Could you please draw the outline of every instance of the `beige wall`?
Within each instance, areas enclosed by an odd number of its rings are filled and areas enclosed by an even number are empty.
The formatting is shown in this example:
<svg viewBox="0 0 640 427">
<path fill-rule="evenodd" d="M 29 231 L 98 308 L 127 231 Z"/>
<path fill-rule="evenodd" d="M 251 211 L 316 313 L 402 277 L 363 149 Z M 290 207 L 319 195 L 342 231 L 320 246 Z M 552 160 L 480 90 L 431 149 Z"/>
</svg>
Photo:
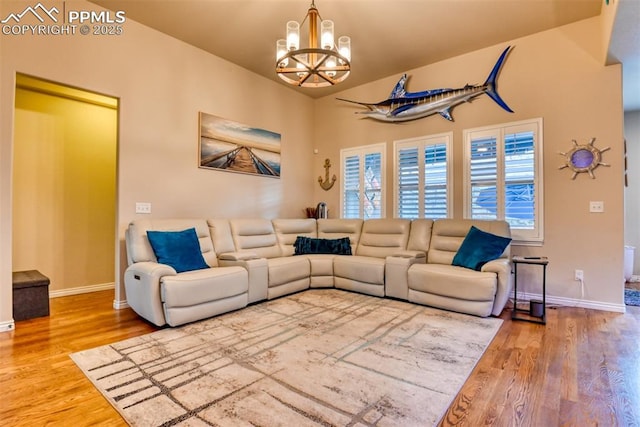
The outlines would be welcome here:
<svg viewBox="0 0 640 427">
<path fill-rule="evenodd" d="M 459 87 L 469 83 L 482 83 L 506 45 L 516 46 L 506 61 L 499 79 L 499 92 L 515 113 L 506 113 L 486 95 L 452 109 L 453 123 L 437 115 L 415 121 L 396 124 L 384 123 L 358 117 L 359 107 L 337 101 L 335 97 L 370 102 L 380 101 L 388 95 L 399 76 L 394 76 L 318 100 L 316 108 L 315 142 L 321 158 L 329 157 L 333 164 L 339 164 L 340 148 L 387 142 L 387 216 L 392 216 L 393 140 L 454 131 L 454 217 L 462 217 L 463 129 L 540 117 L 544 120 L 544 206 L 545 238 L 543 247 L 514 247 L 514 254 L 543 255 L 550 257 L 547 291 L 559 302 L 573 303 L 582 297 L 579 282 L 573 281 L 574 269 L 584 269 L 585 285 L 583 305 L 623 310 L 622 288 L 623 258 L 623 207 L 621 69 L 620 65 L 605 67 L 580 44 L 602 25 L 598 18 L 570 26 L 537 34 L 411 71 L 408 89 L 414 91 L 444 87 Z M 570 150 L 574 138 L 581 144 L 588 143 L 591 137 L 596 137 L 596 148 L 612 147 L 603 156 L 603 160 L 612 166 L 596 168 L 594 181 L 583 173 L 573 181 L 568 170 L 558 170 L 564 159 L 558 153 Z M 333 189 L 326 193 L 316 186 L 316 197 L 326 199 L 330 210 L 338 215 L 341 175 Z M 523 290 L 538 294 L 541 290 L 530 283 L 539 276 L 536 272 L 524 272 L 522 279 L 528 283 Z M 601 214 L 589 213 L 589 200 L 604 200 L 605 212 Z M 321 162 L 319 158 L 314 164 L 315 175 L 322 174 Z"/>
<path fill-rule="evenodd" d="M 125 226 L 135 217 L 135 201 L 152 202 L 152 217 L 300 217 L 304 207 L 313 205 L 312 152 L 313 102 L 310 98 L 205 52 L 128 20 L 122 36 L 0 36 L 0 203 L 0 310 L 0 327 L 11 320 L 11 238 L 11 171 L 13 109 L 16 71 L 120 98 L 118 173 L 118 232 L 120 239 L 118 270 L 127 264 L 122 245 Z M 270 130 L 282 134 L 282 178 L 278 179 L 199 169 L 197 164 L 199 110 L 245 124 Z M 0 16 L 23 9 L 26 2 L 0 2 Z M 97 10 L 96 4 L 80 1 L 66 1 L 66 8 L 80 10 Z M 115 300 L 124 300 L 124 292 L 119 283 Z M 114 275 L 119 282 L 121 270 Z"/>
<path fill-rule="evenodd" d="M 634 263 L 633 274 L 640 275 L 640 111 L 629 112 L 624 115 L 624 129 L 627 146 L 627 173 L 628 187 L 625 188 L 625 244 L 635 247 L 634 256 Z"/>
<path fill-rule="evenodd" d="M 16 106 L 14 120 L 12 261 L 13 271 L 38 270 L 50 278 L 50 292 L 89 286 L 114 284 L 116 177 L 117 105 L 110 107 L 68 98 L 61 87 L 60 96 L 24 89 L 16 90 Z"/>
</svg>

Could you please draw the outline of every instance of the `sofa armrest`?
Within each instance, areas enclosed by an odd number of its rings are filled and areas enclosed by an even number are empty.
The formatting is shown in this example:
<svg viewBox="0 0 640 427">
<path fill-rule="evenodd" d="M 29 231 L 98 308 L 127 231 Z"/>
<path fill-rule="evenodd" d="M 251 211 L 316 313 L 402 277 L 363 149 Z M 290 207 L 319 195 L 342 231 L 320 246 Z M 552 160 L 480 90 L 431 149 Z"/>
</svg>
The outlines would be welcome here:
<svg viewBox="0 0 640 427">
<path fill-rule="evenodd" d="M 502 258 L 494 260 L 488 262 L 482 266 L 481 271 L 486 272 L 492 272 L 497 274 L 497 290 L 492 311 L 492 315 L 499 316 L 503 310 L 510 296 L 512 289 L 511 264 L 510 260 L 505 258 Z"/>
<path fill-rule="evenodd" d="M 405 258 L 426 259 L 426 253 L 422 251 L 408 250 L 405 250 L 394 253 L 392 256 L 393 257 Z"/>
<path fill-rule="evenodd" d="M 173 276 L 177 275 L 176 270 L 167 265 L 154 262 L 139 262 L 131 265 L 125 271 L 124 278 L 127 302 L 128 304 L 137 314 L 158 326 L 162 326 L 166 324 L 160 292 L 160 281 L 163 276 Z"/>
<path fill-rule="evenodd" d="M 221 261 L 240 261 L 251 260 L 260 258 L 256 253 L 248 251 L 240 251 L 236 252 L 229 252 L 220 254 L 217 258 Z"/>
<path fill-rule="evenodd" d="M 409 287 L 408 282 L 408 269 L 414 264 L 422 264 L 426 263 L 426 257 L 424 252 L 418 251 L 403 251 L 397 255 L 385 257 L 385 295 L 391 297 L 404 300 L 408 300 Z"/>
<path fill-rule="evenodd" d="M 247 252 L 222 253 L 219 259 L 219 267 L 234 266 L 239 266 L 245 268 L 248 273 L 249 284 L 248 295 L 248 303 L 253 303 L 267 299 L 268 283 L 268 262 L 266 258 L 259 258 L 255 253 Z"/>
</svg>

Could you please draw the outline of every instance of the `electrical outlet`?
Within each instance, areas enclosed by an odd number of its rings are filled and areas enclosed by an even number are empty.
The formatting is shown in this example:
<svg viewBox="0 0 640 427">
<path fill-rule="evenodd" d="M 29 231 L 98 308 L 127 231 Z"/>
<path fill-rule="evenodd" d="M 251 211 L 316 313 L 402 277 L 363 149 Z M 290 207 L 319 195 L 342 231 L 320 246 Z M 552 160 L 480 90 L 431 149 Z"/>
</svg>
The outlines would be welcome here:
<svg viewBox="0 0 640 427">
<path fill-rule="evenodd" d="M 577 281 L 583 281 L 584 279 L 584 274 L 583 270 L 575 270 L 574 276 L 574 280 Z"/>
<path fill-rule="evenodd" d="M 136 202 L 135 208 L 135 212 L 139 214 L 150 214 L 151 212 L 151 203 L 143 202 Z"/>
<path fill-rule="evenodd" d="M 602 201 L 590 201 L 590 206 L 589 204 L 590 212 L 593 213 L 600 213 L 604 212 L 604 202 Z"/>
</svg>

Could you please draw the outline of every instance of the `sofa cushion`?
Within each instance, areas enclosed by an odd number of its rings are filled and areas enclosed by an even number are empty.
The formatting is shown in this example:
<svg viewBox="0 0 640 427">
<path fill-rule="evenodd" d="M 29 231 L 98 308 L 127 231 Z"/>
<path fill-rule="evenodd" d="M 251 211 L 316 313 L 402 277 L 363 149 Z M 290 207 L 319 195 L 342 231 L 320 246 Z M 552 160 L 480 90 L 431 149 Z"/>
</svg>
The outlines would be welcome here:
<svg viewBox="0 0 640 427">
<path fill-rule="evenodd" d="M 311 276 L 329 276 L 333 277 L 334 273 L 334 269 L 333 268 L 335 256 L 326 254 L 311 254 L 303 256 L 308 259 L 310 263 L 310 272 Z"/>
<path fill-rule="evenodd" d="M 381 258 L 392 255 L 399 251 L 406 249 L 411 224 L 411 220 L 405 219 L 394 218 L 392 219 L 370 219 L 364 222 L 360 238 L 357 249 L 355 253 L 357 255 Z"/>
<path fill-rule="evenodd" d="M 414 264 L 408 270 L 408 284 L 410 290 L 463 300 L 493 302 L 497 289 L 497 277 L 495 273 L 489 272 L 480 272 L 457 266 L 438 264 Z"/>
<path fill-rule="evenodd" d="M 161 231 L 147 230 L 147 236 L 159 263 L 168 265 L 175 269 L 178 273 L 189 271 L 209 268 L 202 255 L 198 238 L 194 227 L 180 231 Z"/>
<path fill-rule="evenodd" d="M 248 251 L 256 253 L 259 257 L 270 258 L 276 258 L 283 255 L 277 241 L 276 235 L 271 220 L 265 219 L 231 219 L 230 226 L 236 250 L 237 251 Z"/>
<path fill-rule="evenodd" d="M 273 219 L 272 222 L 281 251 L 281 256 L 290 256 L 294 254 L 294 244 L 298 236 L 317 238 L 317 229 L 316 220 L 312 218 L 308 218 L 306 219 Z"/>
<path fill-rule="evenodd" d="M 334 276 L 355 280 L 366 283 L 380 285 L 384 285 L 385 259 L 365 256 L 349 256 L 351 257 L 336 256 L 334 259 Z"/>
<path fill-rule="evenodd" d="M 472 225 L 469 231 L 453 259 L 452 265 L 459 266 L 479 271 L 483 265 L 489 261 L 499 258 L 512 239 L 485 232 Z"/>
<path fill-rule="evenodd" d="M 497 235 L 507 237 L 511 237 L 509 223 L 501 220 L 483 220 L 461 219 L 438 219 L 433 224 L 431 237 L 429 247 L 427 254 L 427 263 L 434 264 L 434 263 L 451 265 L 454 257 L 472 226 L 487 232 Z M 508 258 L 510 251 L 508 247 L 501 257 Z"/>
<path fill-rule="evenodd" d="M 347 255 L 352 255 L 350 241 L 348 237 L 336 239 L 319 239 L 302 236 L 298 236 L 294 244 L 295 251 L 293 255 L 314 254 L 324 254 Z"/>
<path fill-rule="evenodd" d="M 352 249 L 352 253 L 354 253 L 359 241 L 362 227 L 364 220 L 360 219 L 317 219 L 317 237 L 334 239 L 338 238 L 349 237 Z"/>
<path fill-rule="evenodd" d="M 195 228 L 197 234 L 202 255 L 209 267 L 217 267 L 217 255 L 214 249 L 211 236 L 206 221 L 201 219 L 136 219 L 130 223 L 126 230 L 125 237 L 127 249 L 127 260 L 129 265 L 140 262 L 156 262 L 157 259 L 151 246 L 147 234 L 147 230 L 160 231 L 178 231 L 191 228 Z"/>
<path fill-rule="evenodd" d="M 166 307 L 187 307 L 248 293 L 248 272 L 242 267 L 234 266 L 187 272 L 173 276 L 164 276 L 161 280 L 161 298 Z"/>
<path fill-rule="evenodd" d="M 409 238 L 407 245 L 407 250 L 424 252 L 426 254 L 429 248 L 434 220 L 430 219 L 415 219 L 411 221 Z"/>
<path fill-rule="evenodd" d="M 304 257 L 281 257 L 268 259 L 268 286 L 273 287 L 303 279 L 309 279 L 311 273 L 309 260 Z"/>
</svg>

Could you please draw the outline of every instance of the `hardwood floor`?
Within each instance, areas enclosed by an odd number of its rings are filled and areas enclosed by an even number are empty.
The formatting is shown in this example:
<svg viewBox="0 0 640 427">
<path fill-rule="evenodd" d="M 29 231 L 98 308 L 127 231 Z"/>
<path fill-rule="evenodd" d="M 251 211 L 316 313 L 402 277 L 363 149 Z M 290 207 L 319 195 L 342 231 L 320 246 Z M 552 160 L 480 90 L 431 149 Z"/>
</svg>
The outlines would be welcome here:
<svg viewBox="0 0 640 427">
<path fill-rule="evenodd" d="M 50 316 L 17 322 L 15 331 L 0 334 L 0 426 L 86 426 L 90 425 L 111 426 L 127 426 L 121 417 L 93 386 L 68 356 L 72 353 L 147 333 L 157 329 L 142 320 L 130 309 L 116 311 L 112 308 L 113 290 L 94 293 L 50 299 Z"/>
<path fill-rule="evenodd" d="M 640 290 L 640 282 L 626 282 L 625 284 L 625 288 L 631 289 Z"/>
<path fill-rule="evenodd" d="M 613 313 L 574 308 L 549 309 L 547 326 L 510 321 L 508 311 L 502 314 L 505 323 L 442 420 L 441 425 L 554 426 L 640 426 L 640 307 L 627 307 L 627 314 Z M 46 425 L 83 426 L 93 425 L 126 426 L 119 415 L 84 376 L 69 357 L 70 353 L 144 334 L 158 329 L 138 318 L 131 310 L 112 310 L 113 292 L 105 291 L 51 300 L 51 316 L 17 323 L 16 331 L 0 334 L 0 426 L 42 426 Z"/>
</svg>

